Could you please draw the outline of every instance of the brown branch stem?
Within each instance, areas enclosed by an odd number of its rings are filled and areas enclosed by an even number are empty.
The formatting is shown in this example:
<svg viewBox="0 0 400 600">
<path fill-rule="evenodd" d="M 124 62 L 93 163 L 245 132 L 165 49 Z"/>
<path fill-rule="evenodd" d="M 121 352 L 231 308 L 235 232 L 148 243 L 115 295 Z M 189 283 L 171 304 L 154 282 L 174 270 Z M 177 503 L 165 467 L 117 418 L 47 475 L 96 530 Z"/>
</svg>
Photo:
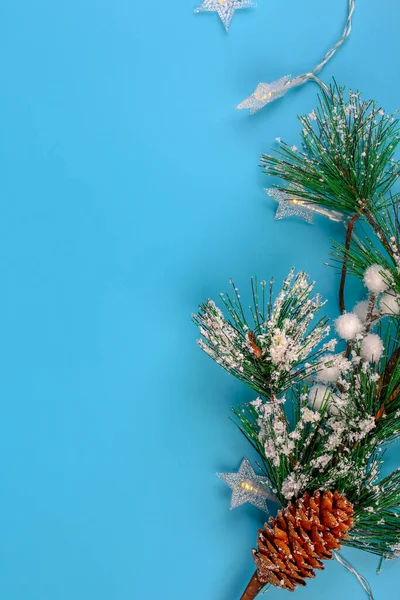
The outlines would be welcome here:
<svg viewBox="0 0 400 600">
<path fill-rule="evenodd" d="M 393 372 L 400 358 L 400 348 L 397 348 L 393 353 L 386 366 L 385 370 L 380 379 L 379 384 L 379 395 L 382 394 L 389 384 Z M 363 214 L 375 233 L 387 252 L 391 256 L 393 255 L 393 251 L 384 231 L 376 221 L 372 213 L 367 210 L 363 212 Z M 384 401 L 376 414 L 376 421 L 379 421 L 384 415 L 386 411 L 386 406 L 396 399 L 400 391 L 399 387 L 397 387 L 385 403 Z"/>
<path fill-rule="evenodd" d="M 371 226 L 380 241 L 391 257 L 393 255 L 393 251 L 386 237 L 385 233 L 379 225 L 375 220 L 373 216 L 368 210 L 363 213 L 368 222 Z"/>
<path fill-rule="evenodd" d="M 241 600 L 254 600 L 259 593 L 261 591 L 265 584 L 260 582 L 258 578 L 258 573 L 259 572 L 255 571 L 245 591 L 241 597 Z"/>
<path fill-rule="evenodd" d="M 400 359 L 400 347 L 398 347 L 393 353 L 387 364 L 384 372 L 382 378 L 382 383 L 381 390 L 384 390 L 388 385 L 390 381 L 393 372 L 396 367 L 398 362 Z"/>
<path fill-rule="evenodd" d="M 397 398 L 400 393 L 400 386 L 397 386 L 390 396 L 387 402 L 383 403 L 377 413 L 375 417 L 376 422 L 378 422 L 386 413 L 386 407 L 393 401 Z"/>
<path fill-rule="evenodd" d="M 356 213 L 349 222 L 347 228 L 345 246 L 346 251 L 344 255 L 341 273 L 341 278 L 339 290 L 339 299 L 340 311 L 342 315 L 345 311 L 345 301 L 344 297 L 346 278 L 347 274 L 348 252 L 350 249 L 351 239 L 354 228 L 356 222 L 360 217 L 362 213 Z"/>
<path fill-rule="evenodd" d="M 393 353 L 387 364 L 384 372 L 382 375 L 379 388 L 380 393 L 386 389 L 389 384 L 392 374 L 397 365 L 397 364 L 400 359 L 400 346 Z M 379 421 L 383 416 L 385 414 L 386 406 L 396 399 L 400 392 L 399 385 L 391 395 L 387 401 L 388 402 L 383 402 L 381 406 L 376 415 L 376 421 Z"/>
</svg>

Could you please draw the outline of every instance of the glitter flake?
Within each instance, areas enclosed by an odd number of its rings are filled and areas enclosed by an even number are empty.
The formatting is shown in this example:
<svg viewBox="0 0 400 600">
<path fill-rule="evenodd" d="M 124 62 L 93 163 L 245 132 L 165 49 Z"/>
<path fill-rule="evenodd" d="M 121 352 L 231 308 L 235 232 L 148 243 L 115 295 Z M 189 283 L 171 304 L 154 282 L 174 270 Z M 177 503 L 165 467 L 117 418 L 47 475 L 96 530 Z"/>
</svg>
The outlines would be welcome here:
<svg viewBox="0 0 400 600">
<path fill-rule="evenodd" d="M 256 3 L 251 0 L 203 0 L 201 6 L 194 10 L 195 13 L 204 12 L 217 12 L 227 32 L 229 28 L 236 9 L 256 7 Z"/>
</svg>

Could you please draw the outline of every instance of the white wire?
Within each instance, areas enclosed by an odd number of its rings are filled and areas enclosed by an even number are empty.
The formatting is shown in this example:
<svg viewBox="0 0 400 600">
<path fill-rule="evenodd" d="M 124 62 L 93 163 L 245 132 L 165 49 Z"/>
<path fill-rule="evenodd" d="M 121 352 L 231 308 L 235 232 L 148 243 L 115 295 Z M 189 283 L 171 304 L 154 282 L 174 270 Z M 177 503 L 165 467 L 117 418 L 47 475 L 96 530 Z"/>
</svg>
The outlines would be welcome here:
<svg viewBox="0 0 400 600">
<path fill-rule="evenodd" d="M 356 0 L 348 0 L 348 14 L 345 26 L 341 37 L 333 47 L 327 51 L 322 60 L 312 71 L 296 77 L 287 84 L 287 87 L 296 87 L 301 85 L 312 79 L 327 90 L 326 86 L 319 79 L 317 75 L 332 58 L 349 36 L 352 29 L 352 19 L 355 8 Z"/>
<path fill-rule="evenodd" d="M 337 552 L 332 552 L 337 561 L 344 567 L 356 576 L 358 580 L 368 596 L 369 600 L 374 600 L 371 588 L 367 580 L 360 574 L 357 571 L 354 567 Z"/>
</svg>

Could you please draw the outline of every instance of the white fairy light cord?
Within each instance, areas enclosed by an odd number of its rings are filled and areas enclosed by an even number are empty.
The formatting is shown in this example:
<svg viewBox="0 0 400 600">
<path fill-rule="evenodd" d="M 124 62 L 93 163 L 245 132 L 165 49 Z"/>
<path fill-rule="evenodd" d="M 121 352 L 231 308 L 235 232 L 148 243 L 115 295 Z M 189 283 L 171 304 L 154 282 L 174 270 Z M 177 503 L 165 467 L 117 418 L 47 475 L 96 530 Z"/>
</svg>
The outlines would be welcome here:
<svg viewBox="0 0 400 600">
<path fill-rule="evenodd" d="M 251 115 L 253 114 L 268 104 L 281 97 L 294 87 L 298 87 L 311 80 L 313 80 L 323 87 L 327 87 L 318 79 L 317 75 L 331 59 L 350 35 L 352 28 L 352 19 L 355 8 L 356 0 L 348 0 L 348 14 L 345 26 L 341 37 L 338 41 L 325 55 L 320 63 L 311 72 L 303 74 L 292 79 L 289 75 L 271 83 L 260 83 L 252 95 L 247 98 L 238 105 L 236 109 L 249 109 Z"/>
<path fill-rule="evenodd" d="M 360 574 L 357 571 L 353 566 L 338 553 L 334 551 L 333 554 L 336 559 L 342 566 L 355 575 L 358 580 L 365 591 L 367 595 L 369 600 L 374 600 L 371 587 L 366 579 Z"/>
<path fill-rule="evenodd" d="M 312 72 L 298 76 L 290 82 L 289 87 L 295 87 L 301 85 L 311 79 L 317 79 L 316 76 L 331 59 L 350 35 L 352 28 L 352 19 L 355 8 L 356 0 L 349 0 L 348 15 L 343 33 L 340 39 L 325 55 L 321 62 L 316 66 Z"/>
</svg>

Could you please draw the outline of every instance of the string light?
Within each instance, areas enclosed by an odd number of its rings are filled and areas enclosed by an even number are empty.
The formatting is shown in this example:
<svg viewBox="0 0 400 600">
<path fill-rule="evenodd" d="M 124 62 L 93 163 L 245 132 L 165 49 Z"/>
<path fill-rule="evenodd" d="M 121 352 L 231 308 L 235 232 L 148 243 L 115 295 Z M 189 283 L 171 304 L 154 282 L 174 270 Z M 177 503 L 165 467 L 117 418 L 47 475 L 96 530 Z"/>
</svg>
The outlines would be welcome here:
<svg viewBox="0 0 400 600">
<path fill-rule="evenodd" d="M 311 72 L 303 74 L 292 79 L 288 75 L 272 83 L 260 83 L 252 94 L 238 105 L 236 109 L 249 109 L 250 114 L 253 114 L 268 104 L 283 96 L 291 89 L 298 87 L 311 80 L 316 81 L 319 85 L 327 90 L 326 85 L 316 76 L 334 55 L 350 35 L 352 28 L 352 19 L 355 8 L 356 0 L 348 0 L 348 15 L 341 39 L 327 52 L 320 63 Z"/>
<path fill-rule="evenodd" d="M 217 476 L 225 482 L 232 490 L 231 509 L 235 508 L 247 502 L 252 504 L 261 510 L 268 512 L 266 504 L 267 499 L 275 501 L 276 497 L 270 492 L 270 482 L 266 477 L 262 476 L 256 475 L 248 459 L 244 458 L 237 473 L 217 473 Z"/>
<path fill-rule="evenodd" d="M 325 217 L 334 222 L 346 222 L 346 217 L 338 211 L 328 209 L 318 205 L 306 201 L 299 197 L 294 196 L 292 191 L 288 190 L 287 192 L 274 188 L 265 188 L 264 191 L 274 200 L 279 204 L 274 218 L 278 220 L 292 216 L 296 216 L 309 223 L 313 223 L 313 213 L 318 214 Z"/>
<path fill-rule="evenodd" d="M 238 9 L 255 7 L 256 3 L 251 0 L 203 0 L 202 4 L 194 11 L 195 13 L 206 12 L 217 12 L 227 32 L 228 31 L 235 12 Z"/>
</svg>

